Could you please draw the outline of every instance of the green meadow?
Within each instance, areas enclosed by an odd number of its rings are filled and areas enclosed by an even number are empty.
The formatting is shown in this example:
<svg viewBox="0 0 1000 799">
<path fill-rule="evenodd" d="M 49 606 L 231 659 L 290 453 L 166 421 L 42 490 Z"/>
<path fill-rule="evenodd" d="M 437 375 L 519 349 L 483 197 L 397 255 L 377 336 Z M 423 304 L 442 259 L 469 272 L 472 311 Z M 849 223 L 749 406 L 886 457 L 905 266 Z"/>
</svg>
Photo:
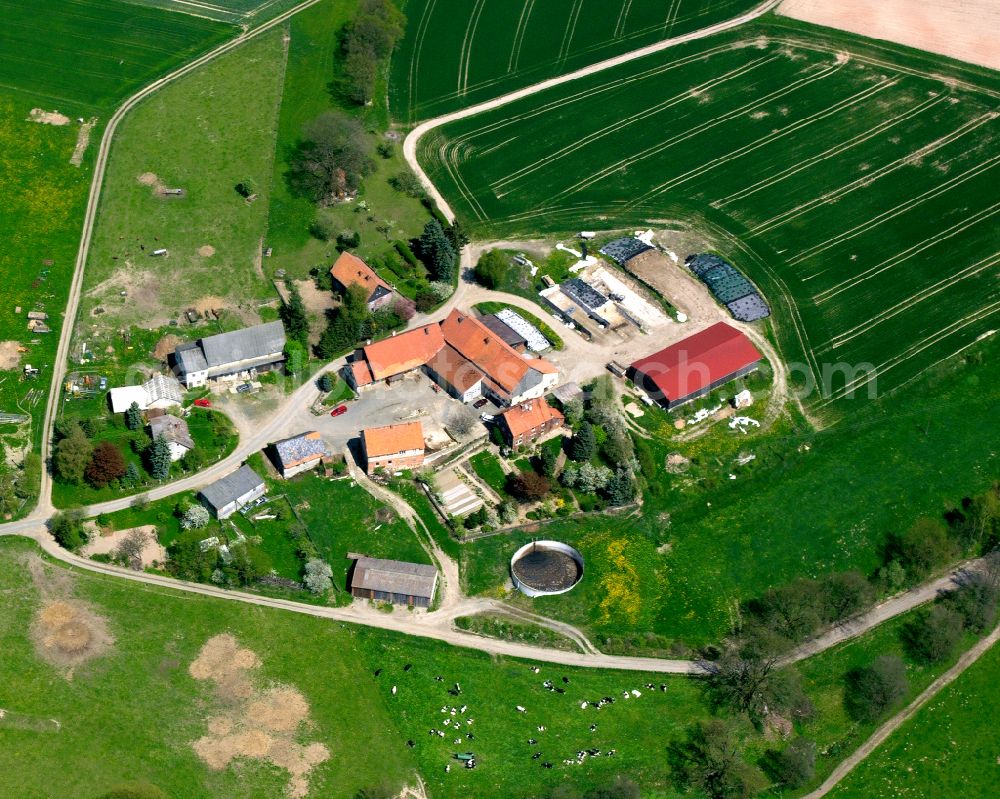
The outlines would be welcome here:
<svg viewBox="0 0 1000 799">
<path fill-rule="evenodd" d="M 758 4 L 752 0 L 630 0 L 613 5 L 597 0 L 515 0 L 493 4 L 483 0 L 407 0 L 404 9 L 408 17 L 407 33 L 393 57 L 390 103 L 395 118 L 408 124 L 464 107 L 644 46 L 660 40 L 697 30 L 737 16 Z"/>
</svg>

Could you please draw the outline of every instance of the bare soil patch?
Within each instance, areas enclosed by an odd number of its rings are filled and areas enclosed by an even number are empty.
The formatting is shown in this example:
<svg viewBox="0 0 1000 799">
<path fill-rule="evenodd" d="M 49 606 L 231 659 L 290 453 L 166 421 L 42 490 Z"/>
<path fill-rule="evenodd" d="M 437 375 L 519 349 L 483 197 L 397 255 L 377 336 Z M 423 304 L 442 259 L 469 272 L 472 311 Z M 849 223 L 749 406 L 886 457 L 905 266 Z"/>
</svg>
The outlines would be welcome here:
<svg viewBox="0 0 1000 799">
<path fill-rule="evenodd" d="M 214 255 L 216 251 L 214 247 L 206 244 L 199 247 L 197 251 L 199 256 L 204 257 L 210 257 Z"/>
<path fill-rule="evenodd" d="M 777 13 L 797 19 L 870 37 L 890 41 L 994 69 L 1000 69 L 1000 5 L 994 0 L 835 0 L 784 0 Z"/>
<path fill-rule="evenodd" d="M 218 711 L 206 720 L 208 734 L 192 743 L 194 750 L 209 768 L 221 770 L 240 757 L 265 760 L 289 772 L 290 778 L 285 794 L 293 799 L 299 799 L 308 793 L 310 771 L 331 756 L 323 743 L 301 743 L 297 741 L 299 730 L 309 724 L 309 704 L 295 687 L 281 685 L 259 686 L 254 678 L 262 663 L 254 651 L 241 647 L 233 636 L 224 633 L 208 640 L 188 669 L 193 678 L 214 682 Z"/>
<path fill-rule="evenodd" d="M 122 541 L 126 539 L 133 530 L 141 530 L 145 535 L 145 544 L 140 555 L 140 560 L 142 568 L 166 561 L 166 551 L 156 538 L 157 529 L 155 525 L 147 525 L 113 532 L 107 535 L 94 534 L 88 544 L 81 550 L 81 554 L 89 557 L 96 554 L 111 554 L 117 550 Z"/>
<path fill-rule="evenodd" d="M 84 154 L 89 144 L 91 132 L 97 122 L 97 118 L 93 117 L 86 122 L 82 123 L 78 132 L 77 140 L 70 161 L 72 165 L 77 167 L 81 166 Z"/>
<path fill-rule="evenodd" d="M 151 172 L 146 172 L 137 176 L 137 182 L 141 185 L 151 187 L 153 194 L 160 194 L 167 186 L 161 182 L 156 174 Z"/>
<path fill-rule="evenodd" d="M 338 305 L 333 292 L 317 288 L 315 281 L 308 279 L 295 281 L 294 285 L 299 291 L 308 314 L 310 321 L 310 329 L 309 340 L 311 344 L 317 343 L 326 325 L 326 312 Z"/>
<path fill-rule="evenodd" d="M 32 637 L 37 654 L 45 661 L 64 670 L 67 679 L 71 679 L 75 668 L 103 654 L 110 648 L 114 641 L 108 629 L 106 620 L 81 601 L 70 599 L 56 599 L 44 601 L 32 625 Z"/>
<path fill-rule="evenodd" d="M 158 341 L 152 353 L 156 359 L 162 362 L 166 362 L 169 355 L 173 353 L 178 345 L 184 341 L 181 337 L 173 334 L 167 334 Z"/>
<path fill-rule="evenodd" d="M 70 118 L 56 110 L 49 112 L 39 108 L 33 108 L 29 113 L 28 120 L 36 123 L 45 124 L 56 126 L 64 126 L 70 123 Z"/>
<path fill-rule="evenodd" d="M 0 370 L 12 370 L 17 368 L 20 362 L 21 353 L 19 351 L 20 343 L 16 341 L 0 341 Z"/>
</svg>

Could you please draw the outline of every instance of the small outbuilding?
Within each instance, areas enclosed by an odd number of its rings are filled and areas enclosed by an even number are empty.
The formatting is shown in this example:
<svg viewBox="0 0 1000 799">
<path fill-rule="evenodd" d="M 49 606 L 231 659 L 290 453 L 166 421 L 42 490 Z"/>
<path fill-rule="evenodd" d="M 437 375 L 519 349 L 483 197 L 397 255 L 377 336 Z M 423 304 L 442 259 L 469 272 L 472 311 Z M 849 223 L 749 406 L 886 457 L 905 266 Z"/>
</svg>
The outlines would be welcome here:
<svg viewBox="0 0 1000 799">
<path fill-rule="evenodd" d="M 426 608 L 430 606 L 435 593 L 438 576 L 435 566 L 358 556 L 354 565 L 350 581 L 351 594 L 356 598 L 392 602 L 390 603 Z"/>
<path fill-rule="evenodd" d="M 249 466 L 245 464 L 236 471 L 202 489 L 199 493 L 199 498 L 209 511 L 221 520 L 228 517 L 241 508 L 266 493 L 266 486 L 263 479 Z"/>
<path fill-rule="evenodd" d="M 330 455 L 329 449 L 317 431 L 309 431 L 274 443 L 271 448 L 272 459 L 282 476 L 286 479 L 317 466 L 322 460 Z"/>
<path fill-rule="evenodd" d="M 183 400 L 183 389 L 179 381 L 174 377 L 157 374 L 141 385 L 112 388 L 109 392 L 109 399 L 113 413 L 123 413 L 127 411 L 133 402 L 137 404 L 140 410 L 163 409 L 180 406 Z"/>
<path fill-rule="evenodd" d="M 149 427 L 150 435 L 154 440 L 162 435 L 168 443 L 172 461 L 178 461 L 196 446 L 191 436 L 187 423 L 184 419 L 164 413 L 160 413 L 149 420 Z"/>
</svg>

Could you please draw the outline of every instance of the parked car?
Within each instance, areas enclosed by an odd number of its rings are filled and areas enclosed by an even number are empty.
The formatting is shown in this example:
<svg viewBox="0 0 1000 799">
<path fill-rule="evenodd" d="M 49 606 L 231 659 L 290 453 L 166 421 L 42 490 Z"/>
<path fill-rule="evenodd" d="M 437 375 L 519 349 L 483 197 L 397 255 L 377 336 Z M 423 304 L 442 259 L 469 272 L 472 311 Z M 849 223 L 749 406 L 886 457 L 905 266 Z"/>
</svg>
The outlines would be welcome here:
<svg viewBox="0 0 1000 799">
<path fill-rule="evenodd" d="M 486 422 L 491 422 L 495 420 L 495 416 L 487 413 L 482 413 L 480 416 L 481 421 Z"/>
<path fill-rule="evenodd" d="M 195 400 L 193 404 L 198 407 L 205 408 L 211 407 L 211 401 L 206 398 L 200 398 Z"/>
<path fill-rule="evenodd" d="M 481 398 L 474 403 L 474 408 L 479 409 L 486 405 L 488 401 L 487 398 Z"/>
<path fill-rule="evenodd" d="M 238 393 L 246 393 L 251 391 L 253 387 L 251 383 L 245 383 L 237 386 L 235 391 Z"/>
<path fill-rule="evenodd" d="M 106 377 L 100 377 L 99 380 L 98 390 L 102 391 L 106 390 L 108 382 Z"/>
<path fill-rule="evenodd" d="M 348 411 L 348 407 L 342 404 L 335 408 L 330 412 L 331 417 L 336 417 L 342 415 Z"/>
</svg>

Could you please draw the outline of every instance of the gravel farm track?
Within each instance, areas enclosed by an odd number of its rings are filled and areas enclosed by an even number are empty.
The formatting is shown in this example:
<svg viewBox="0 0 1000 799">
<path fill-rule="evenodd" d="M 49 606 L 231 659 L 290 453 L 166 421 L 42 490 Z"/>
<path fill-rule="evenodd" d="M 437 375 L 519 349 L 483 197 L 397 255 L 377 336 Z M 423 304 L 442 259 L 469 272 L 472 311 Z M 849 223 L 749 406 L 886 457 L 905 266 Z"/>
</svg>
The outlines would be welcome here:
<svg viewBox="0 0 1000 799">
<path fill-rule="evenodd" d="M 0 526 L 0 535 L 23 535 L 33 538 L 48 556 L 74 567 L 116 579 L 130 580 L 163 590 L 181 591 L 414 635 L 493 654 L 574 666 L 691 675 L 704 674 L 705 665 L 697 661 L 604 655 L 596 650 L 578 630 L 562 629 L 586 651 L 570 652 L 481 637 L 455 629 L 453 622 L 458 615 L 492 610 L 504 612 L 505 606 L 492 600 L 463 598 L 453 584 L 439 610 L 423 614 L 386 614 L 360 605 L 343 608 L 321 607 L 138 572 L 83 558 L 59 547 L 45 525 L 52 512 L 50 475 L 43 473 L 39 505 L 28 518 Z M 107 124 L 98 151 L 69 298 L 63 323 L 46 412 L 41 452 L 49 453 L 52 429 L 83 280 L 83 275 L 112 139 L 119 123 L 139 102 L 163 86 L 282 23 L 320 0 L 307 0 L 253 30 L 245 32 L 142 89 L 122 104 Z M 781 0 L 769 0 L 741 17 L 628 53 L 451 114 L 423 122 L 411 131 L 404 143 L 404 156 L 447 217 L 455 218 L 450 208 L 416 161 L 416 145 L 422 135 L 443 124 L 501 106 L 545 89 L 681 44 L 735 28 L 776 8 Z M 971 560 L 942 576 L 889 599 L 862 614 L 841 623 L 788 654 L 785 663 L 799 661 L 851 639 L 954 588 L 979 562 Z M 242 442 L 230 457 L 196 475 L 149 492 L 150 500 L 197 488 L 225 474 L 248 455 L 265 444 L 279 424 L 284 411 L 295 404 L 311 401 L 316 390 L 309 382 L 288 396 L 268 423 Z M 996 631 L 975 646 L 907 708 L 880 728 L 863 747 L 846 760 L 811 797 L 823 796 L 890 733 L 972 663 L 1000 637 Z M 127 498 L 85 508 L 87 515 L 125 508 L 131 501 Z M 339 360 L 324 367 L 328 370 L 340 364 Z M 536 618 L 536 623 L 547 624 L 548 620 Z"/>
</svg>

